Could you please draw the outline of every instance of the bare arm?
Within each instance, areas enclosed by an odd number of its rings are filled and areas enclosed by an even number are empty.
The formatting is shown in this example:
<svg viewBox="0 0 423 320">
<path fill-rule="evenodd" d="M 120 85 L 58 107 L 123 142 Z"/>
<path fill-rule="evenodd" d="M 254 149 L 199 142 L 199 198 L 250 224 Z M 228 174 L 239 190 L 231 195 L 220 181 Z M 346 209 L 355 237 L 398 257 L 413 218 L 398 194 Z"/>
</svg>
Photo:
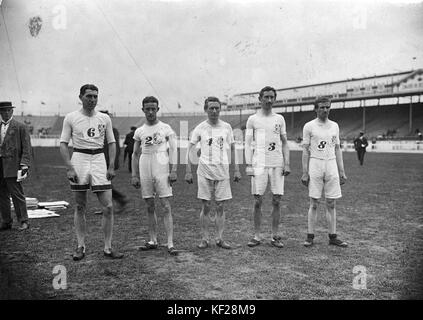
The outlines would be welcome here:
<svg viewBox="0 0 423 320">
<path fill-rule="evenodd" d="M 234 181 L 237 182 L 241 179 L 241 174 L 239 168 L 239 161 L 237 151 L 235 147 L 235 143 L 231 143 L 230 152 L 234 155 L 233 160 L 234 158 Z M 229 156 L 228 159 L 231 159 Z"/>
<path fill-rule="evenodd" d="M 254 139 L 253 134 L 252 135 L 252 129 L 248 129 L 247 128 L 246 132 L 244 149 L 245 151 L 245 158 L 247 166 L 251 166 L 252 164 L 252 160 L 253 154 L 252 150 L 251 145 L 252 144 Z"/>
<path fill-rule="evenodd" d="M 194 146 L 196 145 L 190 142 L 189 143 L 187 148 L 186 161 L 186 168 L 185 181 L 190 184 L 193 183 L 192 177 L 191 166 L 190 155 Z"/>
<path fill-rule="evenodd" d="M 134 150 L 132 156 L 132 177 L 136 177 L 139 178 L 139 159 L 141 154 L 141 150 L 140 141 L 135 141 L 134 144 Z"/>
<path fill-rule="evenodd" d="M 109 162 L 109 166 L 108 170 L 110 170 L 112 167 L 113 171 L 115 167 L 116 147 L 116 143 L 114 142 L 110 142 L 112 143 L 108 143 L 108 148 Z"/>
<path fill-rule="evenodd" d="M 71 162 L 70 157 L 68 146 L 68 143 L 64 142 L 61 142 L 60 145 L 60 153 L 65 164 L 67 169 L 67 178 L 71 181 L 77 183 L 78 181 L 78 179 L 75 171 Z"/>
<path fill-rule="evenodd" d="M 344 168 L 342 150 L 339 144 L 336 144 L 335 147 L 335 152 L 336 160 L 338 168 L 340 179 L 340 183 L 341 185 L 345 183 L 347 179 Z"/>
<path fill-rule="evenodd" d="M 178 159 L 177 144 L 176 136 L 174 135 L 170 135 L 168 140 L 169 146 L 169 151 L 170 163 L 172 164 L 172 168 L 171 171 L 176 173 L 178 165 L 177 157 Z"/>
<path fill-rule="evenodd" d="M 303 145 L 302 160 L 302 176 L 301 180 L 304 185 L 307 186 L 308 186 L 309 180 L 309 170 L 310 150 L 310 146 L 309 144 L 305 144 Z"/>
<path fill-rule="evenodd" d="M 68 143 L 64 142 L 61 142 L 60 145 L 60 153 L 63 160 L 67 168 L 67 170 L 72 169 L 73 169 L 73 166 L 71 162 L 70 157 L 68 146 Z"/>
<path fill-rule="evenodd" d="M 132 185 L 136 188 L 140 188 L 140 181 L 139 164 L 139 160 L 141 153 L 140 141 L 135 140 L 134 143 L 134 150 L 132 156 L 132 174 L 131 181 Z"/>
<path fill-rule="evenodd" d="M 282 151 L 284 162 L 283 175 L 285 176 L 289 175 L 290 171 L 290 152 L 287 137 L 286 133 L 281 135 L 282 147 Z"/>
</svg>

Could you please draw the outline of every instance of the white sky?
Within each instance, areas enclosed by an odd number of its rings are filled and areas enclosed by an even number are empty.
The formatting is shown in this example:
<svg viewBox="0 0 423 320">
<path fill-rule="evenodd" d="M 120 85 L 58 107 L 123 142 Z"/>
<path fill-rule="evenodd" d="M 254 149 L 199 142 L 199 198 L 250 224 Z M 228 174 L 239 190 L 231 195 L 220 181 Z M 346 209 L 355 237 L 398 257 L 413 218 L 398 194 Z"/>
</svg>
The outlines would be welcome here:
<svg viewBox="0 0 423 320">
<path fill-rule="evenodd" d="M 99 106 L 120 115 L 139 115 L 142 97 L 153 94 L 159 98 L 163 112 L 192 111 L 201 112 L 204 98 L 212 94 L 224 100 L 226 95 L 259 90 L 267 84 L 279 88 L 410 70 L 423 67 L 423 3 L 419 1 L 253 1 L 229 0 L 213 1 L 199 0 L 195 1 L 93 0 L 3 0 L 1 5 L 4 18 L 0 16 L 0 100 L 12 100 L 17 106 L 16 115 L 22 112 L 21 99 L 28 101 L 23 106 L 25 113 L 40 114 L 53 114 L 59 112 L 63 114 L 77 109 L 79 89 L 82 84 L 93 83 L 99 87 Z M 29 18 L 41 16 L 42 26 L 37 37 L 31 37 L 29 30 Z M 8 30 L 10 45 L 6 33 L 4 19 Z M 17 71 L 17 81 L 13 61 Z M 182 107 L 178 110 L 178 101 Z"/>
</svg>

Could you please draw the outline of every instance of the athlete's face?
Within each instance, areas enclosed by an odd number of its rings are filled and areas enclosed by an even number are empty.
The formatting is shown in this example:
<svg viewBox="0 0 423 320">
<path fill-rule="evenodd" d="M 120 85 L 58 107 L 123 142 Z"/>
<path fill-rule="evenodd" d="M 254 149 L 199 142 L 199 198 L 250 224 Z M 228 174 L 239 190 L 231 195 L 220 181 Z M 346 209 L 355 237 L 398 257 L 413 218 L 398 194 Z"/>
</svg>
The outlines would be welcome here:
<svg viewBox="0 0 423 320">
<path fill-rule="evenodd" d="M 12 117 L 13 113 L 13 108 L 9 107 L 11 108 L 0 108 L 0 115 L 4 122 L 6 122 Z"/>
<path fill-rule="evenodd" d="M 98 98 L 98 93 L 96 90 L 86 89 L 84 94 L 79 96 L 83 106 L 83 108 L 90 112 L 93 111 L 97 104 Z"/>
<path fill-rule="evenodd" d="M 316 109 L 317 117 L 322 120 L 324 120 L 328 118 L 330 110 L 331 104 L 330 102 L 321 102 L 323 103 L 318 103 L 318 107 Z"/>
<path fill-rule="evenodd" d="M 262 108 L 267 110 L 271 108 L 272 107 L 276 97 L 274 92 L 272 90 L 270 91 L 264 91 L 262 96 L 259 99 L 261 103 Z"/>
<path fill-rule="evenodd" d="M 221 109 L 220 103 L 216 101 L 209 101 L 207 104 L 208 106 L 206 111 L 208 116 L 208 119 L 213 122 L 217 121 L 219 118 L 220 113 Z"/>
<path fill-rule="evenodd" d="M 149 103 L 145 103 L 142 109 L 145 114 L 147 121 L 151 123 L 155 122 L 157 118 L 157 113 L 159 109 L 157 103 L 153 102 L 147 102 Z"/>
</svg>

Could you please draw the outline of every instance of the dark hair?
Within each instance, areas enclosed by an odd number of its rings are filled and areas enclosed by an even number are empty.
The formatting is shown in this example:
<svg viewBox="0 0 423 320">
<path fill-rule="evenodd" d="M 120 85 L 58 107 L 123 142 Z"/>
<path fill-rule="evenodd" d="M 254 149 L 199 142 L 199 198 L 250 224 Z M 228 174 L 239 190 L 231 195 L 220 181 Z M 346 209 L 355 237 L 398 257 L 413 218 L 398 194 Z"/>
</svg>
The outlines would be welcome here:
<svg viewBox="0 0 423 320">
<path fill-rule="evenodd" d="M 314 103 L 314 109 L 317 109 L 318 108 L 318 104 L 320 103 L 327 102 L 331 103 L 331 99 L 329 97 L 325 96 L 320 96 L 322 97 L 317 97 Z"/>
<path fill-rule="evenodd" d="M 130 130 L 136 130 L 138 128 L 136 126 L 132 126 L 131 125 Z"/>
<path fill-rule="evenodd" d="M 83 85 L 80 89 L 80 95 L 82 96 L 84 95 L 86 90 L 93 90 L 98 92 L 99 91 L 97 87 L 95 85 L 91 84 L 87 84 Z"/>
<path fill-rule="evenodd" d="M 208 103 L 211 102 L 218 102 L 221 107 L 221 103 L 220 101 L 217 97 L 209 96 L 211 97 L 206 98 L 204 102 L 204 110 L 206 111 L 208 108 Z"/>
<path fill-rule="evenodd" d="M 143 108 L 145 104 L 150 103 L 156 103 L 158 107 L 159 103 L 158 99 L 153 96 L 148 96 L 146 97 L 142 100 L 142 106 Z"/>
<path fill-rule="evenodd" d="M 277 95 L 277 94 L 275 89 L 273 87 L 267 86 L 265 87 L 260 90 L 259 97 L 260 98 L 262 97 L 264 92 L 267 91 L 273 91 L 275 95 L 275 99 Z"/>
</svg>

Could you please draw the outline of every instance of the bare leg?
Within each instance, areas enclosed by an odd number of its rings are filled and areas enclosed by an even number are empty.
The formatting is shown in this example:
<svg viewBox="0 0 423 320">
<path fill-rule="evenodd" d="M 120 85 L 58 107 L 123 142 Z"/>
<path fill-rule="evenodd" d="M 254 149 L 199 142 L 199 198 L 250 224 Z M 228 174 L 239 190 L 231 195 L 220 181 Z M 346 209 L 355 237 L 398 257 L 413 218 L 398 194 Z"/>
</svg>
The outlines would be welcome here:
<svg viewBox="0 0 423 320">
<path fill-rule="evenodd" d="M 329 233 L 332 234 L 336 234 L 336 209 L 335 207 L 336 203 L 335 199 L 326 199 L 326 216 L 328 224 Z"/>
<path fill-rule="evenodd" d="M 76 207 L 74 213 L 74 223 L 76 235 L 77 237 L 78 247 L 85 247 L 86 227 L 86 218 L 85 218 L 87 199 L 87 191 L 78 191 L 74 193 L 75 197 Z"/>
<path fill-rule="evenodd" d="M 317 213 L 318 203 L 318 199 L 310 198 L 310 205 L 308 213 L 308 233 L 310 234 L 314 234 L 316 222 L 317 222 Z"/>
<path fill-rule="evenodd" d="M 168 197 L 164 198 L 160 198 L 161 202 L 165 209 L 164 219 L 164 223 L 167 235 L 168 241 L 168 248 L 172 248 L 174 246 L 173 241 L 173 219 L 172 215 L 170 202 Z"/>
<path fill-rule="evenodd" d="M 210 201 L 202 199 L 202 208 L 200 214 L 200 224 L 202 240 L 204 240 L 208 241 L 209 237 L 208 226 L 210 218 L 209 214 L 210 210 Z"/>
<path fill-rule="evenodd" d="M 255 200 L 254 207 L 254 225 L 255 233 L 254 237 L 256 240 L 260 240 L 261 225 L 262 213 L 261 207 L 262 205 L 262 196 L 260 195 L 254 195 Z"/>
<path fill-rule="evenodd" d="M 271 237 L 273 240 L 273 237 L 278 236 L 278 232 L 280 220 L 280 207 L 281 195 L 273 195 L 272 200 L 272 232 Z"/>
<path fill-rule="evenodd" d="M 113 229 L 114 218 L 113 211 L 112 190 L 105 190 L 107 191 L 98 192 L 96 193 L 99 201 L 103 208 L 102 223 L 102 227 L 104 235 L 104 251 L 109 252 L 112 247 L 111 243 L 112 239 Z"/>
<path fill-rule="evenodd" d="M 150 242 L 157 244 L 157 217 L 155 211 L 155 199 L 153 198 L 147 198 L 145 200 L 147 204 L 148 221 L 149 229 Z"/>
<path fill-rule="evenodd" d="M 218 239 L 216 240 L 222 240 L 222 237 L 224 229 L 225 222 L 225 218 L 224 205 L 223 207 L 224 201 L 216 201 L 216 228 L 217 226 Z"/>
</svg>

